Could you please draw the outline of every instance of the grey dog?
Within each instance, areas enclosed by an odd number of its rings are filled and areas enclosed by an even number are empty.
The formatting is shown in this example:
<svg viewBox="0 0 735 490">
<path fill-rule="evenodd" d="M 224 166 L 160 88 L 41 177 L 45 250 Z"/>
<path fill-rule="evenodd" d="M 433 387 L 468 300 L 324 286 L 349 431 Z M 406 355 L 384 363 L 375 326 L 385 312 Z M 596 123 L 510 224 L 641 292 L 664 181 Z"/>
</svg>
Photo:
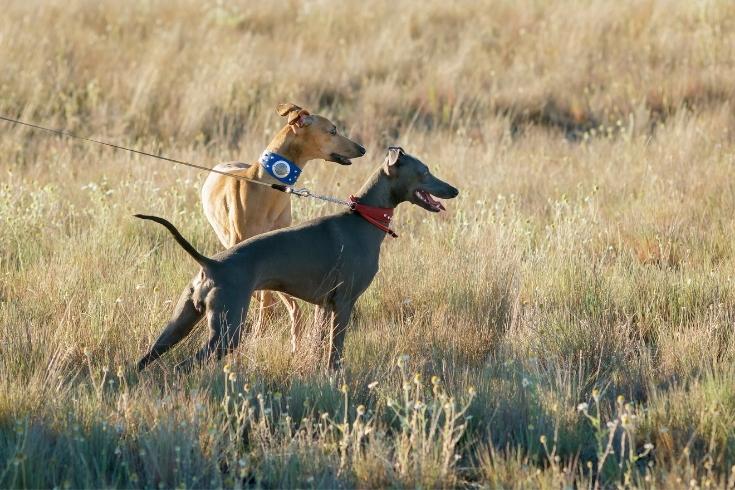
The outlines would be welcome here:
<svg viewBox="0 0 735 490">
<path fill-rule="evenodd" d="M 386 233 L 392 231 L 353 209 L 288 228 L 274 231 L 253 237 L 210 258 L 199 253 L 169 221 L 155 216 L 135 215 L 140 218 L 158 222 L 168 229 L 182 248 L 200 265 L 201 269 L 184 290 L 167 325 L 147 354 L 140 359 L 137 369 L 142 370 L 188 335 L 201 318 L 206 315 L 210 333 L 208 342 L 194 357 L 178 365 L 176 370 L 189 370 L 195 363 L 201 363 L 214 354 L 218 359 L 238 347 L 252 292 L 256 290 L 279 291 L 319 306 L 327 324 L 328 340 L 328 368 L 332 370 L 341 359 L 345 333 L 355 302 L 371 283 L 378 270 L 380 248 Z M 443 205 L 432 197 L 453 198 L 459 194 L 457 189 L 433 176 L 426 165 L 400 148 L 392 147 L 383 163 L 368 180 L 354 200 L 364 207 L 389 211 L 406 200 L 434 213 L 444 209 Z"/>
</svg>

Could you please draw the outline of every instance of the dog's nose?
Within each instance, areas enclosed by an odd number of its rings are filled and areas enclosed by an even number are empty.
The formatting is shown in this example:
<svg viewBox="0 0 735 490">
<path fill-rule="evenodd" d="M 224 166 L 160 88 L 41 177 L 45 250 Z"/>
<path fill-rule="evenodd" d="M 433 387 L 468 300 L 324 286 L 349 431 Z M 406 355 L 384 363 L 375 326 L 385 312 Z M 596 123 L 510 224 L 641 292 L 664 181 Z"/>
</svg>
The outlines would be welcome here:
<svg viewBox="0 0 735 490">
<path fill-rule="evenodd" d="M 366 150 L 363 146 L 359 145 L 357 145 L 358 152 L 360 153 L 360 157 L 361 156 L 365 155 L 366 151 Z"/>
<path fill-rule="evenodd" d="M 452 186 L 450 193 L 451 194 L 450 198 L 454 198 L 455 197 L 459 194 L 459 190 L 457 188 L 453 187 Z"/>
</svg>

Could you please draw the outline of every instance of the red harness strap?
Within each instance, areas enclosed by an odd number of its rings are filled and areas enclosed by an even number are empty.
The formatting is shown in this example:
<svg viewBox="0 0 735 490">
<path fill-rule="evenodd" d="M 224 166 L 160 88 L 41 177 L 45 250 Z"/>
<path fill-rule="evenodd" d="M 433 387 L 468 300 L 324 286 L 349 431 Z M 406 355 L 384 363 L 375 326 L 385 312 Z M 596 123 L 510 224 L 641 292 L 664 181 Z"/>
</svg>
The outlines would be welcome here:
<svg viewBox="0 0 735 490">
<path fill-rule="evenodd" d="M 356 197 L 350 196 L 351 209 L 367 221 L 374 225 L 374 226 L 395 238 L 399 237 L 393 230 L 389 228 L 394 209 L 392 208 L 382 208 L 365 205 L 359 203 Z"/>
</svg>

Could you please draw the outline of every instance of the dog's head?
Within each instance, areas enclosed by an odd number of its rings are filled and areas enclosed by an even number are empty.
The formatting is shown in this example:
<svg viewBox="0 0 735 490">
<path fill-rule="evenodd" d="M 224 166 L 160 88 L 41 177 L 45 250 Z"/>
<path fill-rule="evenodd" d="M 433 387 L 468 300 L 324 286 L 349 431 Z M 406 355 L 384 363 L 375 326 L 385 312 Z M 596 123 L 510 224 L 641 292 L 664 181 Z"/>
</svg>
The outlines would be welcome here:
<svg viewBox="0 0 735 490">
<path fill-rule="evenodd" d="M 438 212 L 445 209 L 442 203 L 434 198 L 450 199 L 457 196 L 459 192 L 456 188 L 432 175 L 427 165 L 416 158 L 406 153 L 399 147 L 390 147 L 383 165 L 382 170 L 390 180 L 392 199 L 397 203 L 408 201 L 426 210 L 433 212 Z"/>
<path fill-rule="evenodd" d="M 286 103 L 277 105 L 276 110 L 278 114 L 287 118 L 288 126 L 296 137 L 296 142 L 300 147 L 301 154 L 308 159 L 322 159 L 344 165 L 351 165 L 350 159 L 359 157 L 364 155 L 366 151 L 364 147 L 344 136 L 339 134 L 335 125 L 329 119 L 315 114 L 311 114 L 306 110 L 292 103 Z"/>
</svg>

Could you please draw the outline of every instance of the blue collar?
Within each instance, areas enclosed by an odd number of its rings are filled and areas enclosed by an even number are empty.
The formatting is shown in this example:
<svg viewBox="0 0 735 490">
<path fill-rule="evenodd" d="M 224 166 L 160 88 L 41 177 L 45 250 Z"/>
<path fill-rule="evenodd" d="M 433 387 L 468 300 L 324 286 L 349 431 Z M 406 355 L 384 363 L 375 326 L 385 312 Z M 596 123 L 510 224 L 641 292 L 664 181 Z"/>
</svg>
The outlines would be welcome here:
<svg viewBox="0 0 735 490">
<path fill-rule="evenodd" d="M 297 180 L 302 170 L 293 162 L 283 156 L 265 149 L 258 161 L 267 173 L 282 183 L 288 185 L 293 185 Z"/>
</svg>

